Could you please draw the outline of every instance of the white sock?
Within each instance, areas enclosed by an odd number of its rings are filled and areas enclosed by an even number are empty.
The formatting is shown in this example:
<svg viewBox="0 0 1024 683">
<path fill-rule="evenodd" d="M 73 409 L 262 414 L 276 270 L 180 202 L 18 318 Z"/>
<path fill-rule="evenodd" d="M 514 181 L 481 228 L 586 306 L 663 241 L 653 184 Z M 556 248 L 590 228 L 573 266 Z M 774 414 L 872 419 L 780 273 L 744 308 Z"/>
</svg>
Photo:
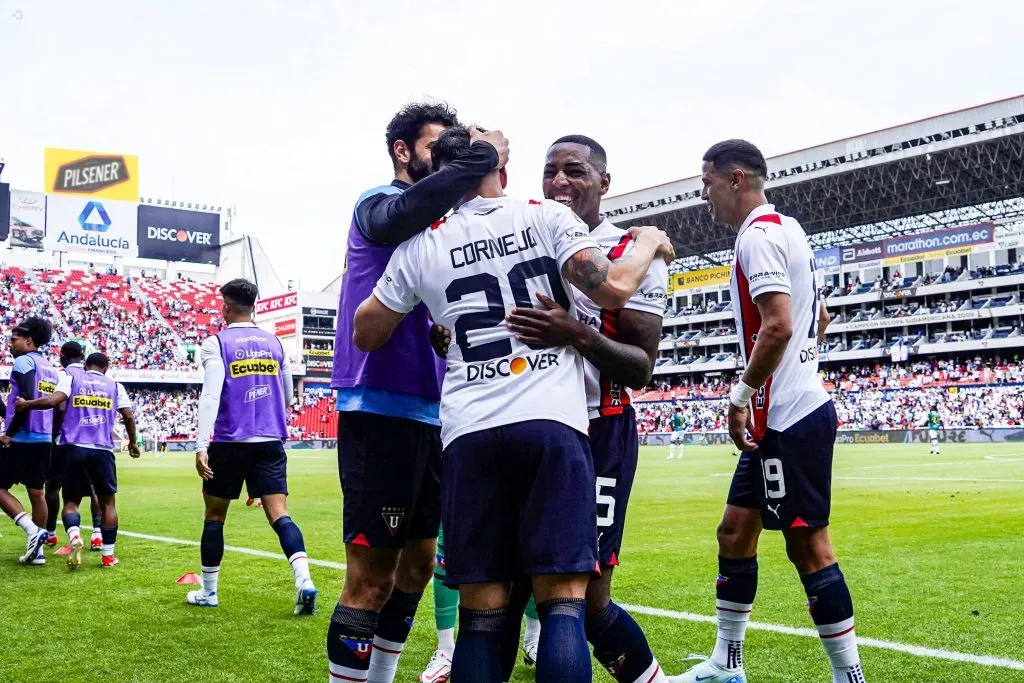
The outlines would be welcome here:
<svg viewBox="0 0 1024 683">
<path fill-rule="evenodd" d="M 387 640 L 375 635 L 368 673 L 367 683 L 393 683 L 397 671 L 399 658 L 405 647 L 405 643 L 399 643 Z"/>
<path fill-rule="evenodd" d="M 23 511 L 14 517 L 13 522 L 23 530 L 27 537 L 31 537 L 38 533 L 39 529 L 32 520 L 31 516 L 28 513 Z"/>
<path fill-rule="evenodd" d="M 93 539 L 102 539 L 102 532 L 100 528 L 95 528 L 92 530 L 91 537 Z"/>
<path fill-rule="evenodd" d="M 72 526 L 67 528 L 67 532 L 69 539 L 69 543 L 73 542 L 75 538 L 81 538 L 80 529 L 78 526 Z"/>
<path fill-rule="evenodd" d="M 293 571 L 296 589 L 300 588 L 305 582 L 311 580 L 309 569 L 308 557 L 305 552 L 299 551 L 288 558 Z"/>
<path fill-rule="evenodd" d="M 219 565 L 217 566 L 201 566 L 202 579 L 202 583 L 204 591 L 209 594 L 215 594 L 217 591 L 219 575 Z"/>
<path fill-rule="evenodd" d="M 664 672 L 656 660 L 652 660 L 650 666 L 639 676 L 635 679 L 628 683 L 669 683 L 669 680 Z"/>
<path fill-rule="evenodd" d="M 678 459 L 683 459 L 684 448 L 684 444 L 680 443 L 682 444 L 679 444 L 679 448 Z"/>
<path fill-rule="evenodd" d="M 675 445 L 674 443 L 670 443 L 668 459 L 672 459 L 674 457 Z"/>
<path fill-rule="evenodd" d="M 752 609 L 752 604 L 743 604 L 720 600 L 716 600 L 717 626 L 717 640 L 711 659 L 718 665 L 728 669 L 743 669 L 743 646 L 745 638 L 745 633 Z"/>
<path fill-rule="evenodd" d="M 115 544 L 111 543 L 112 544 L 103 544 L 102 549 L 102 556 L 106 557 L 108 556 L 113 557 L 115 549 Z"/>
<path fill-rule="evenodd" d="M 822 645 L 830 661 L 833 673 L 833 683 L 865 683 L 865 678 L 861 669 L 854 627 L 854 618 L 851 618 L 835 624 L 817 626 Z"/>
<path fill-rule="evenodd" d="M 527 616 L 525 629 L 523 639 L 524 646 L 529 643 L 538 643 L 539 641 L 541 629 L 541 624 L 539 620 Z"/>
<path fill-rule="evenodd" d="M 438 650 L 447 655 L 450 660 L 453 656 L 455 647 L 455 628 L 450 628 L 448 629 L 442 629 L 437 631 L 438 641 Z"/>
</svg>

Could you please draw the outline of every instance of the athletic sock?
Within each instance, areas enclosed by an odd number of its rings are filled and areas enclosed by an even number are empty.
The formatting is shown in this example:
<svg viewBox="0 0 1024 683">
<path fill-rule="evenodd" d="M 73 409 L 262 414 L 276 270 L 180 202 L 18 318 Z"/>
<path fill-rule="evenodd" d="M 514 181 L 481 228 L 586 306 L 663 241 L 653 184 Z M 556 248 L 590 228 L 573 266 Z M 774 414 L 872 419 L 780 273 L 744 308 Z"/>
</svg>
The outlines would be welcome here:
<svg viewBox="0 0 1024 683">
<path fill-rule="evenodd" d="M 224 550 L 224 539 L 223 535 L 224 521 L 205 520 L 204 522 L 200 545 L 201 565 L 205 567 L 219 567 L 222 561 Z"/>
<path fill-rule="evenodd" d="M 50 505 L 48 500 L 47 505 L 47 511 L 46 530 L 51 536 L 56 537 L 56 528 L 59 511 L 59 504 L 55 505 Z"/>
<path fill-rule="evenodd" d="M 585 617 L 585 628 L 588 641 L 594 646 L 594 656 L 615 679 L 624 683 L 667 683 L 667 679 L 657 663 L 641 628 L 630 615 L 612 601 L 598 613 Z"/>
<path fill-rule="evenodd" d="M 525 624 L 524 643 L 529 642 L 538 642 L 540 634 L 540 621 L 537 613 L 537 609 L 535 600 L 531 592 L 530 597 L 525 609 L 525 616 L 526 620 Z"/>
<path fill-rule="evenodd" d="M 808 608 L 819 633 L 821 642 L 831 664 L 834 683 L 864 683 L 865 679 L 861 668 L 855 632 L 852 598 L 838 563 L 816 572 L 801 577 L 808 599 Z"/>
<path fill-rule="evenodd" d="M 39 529 L 28 513 L 23 511 L 14 517 L 13 522 L 23 530 L 27 537 L 32 537 L 38 533 Z"/>
<path fill-rule="evenodd" d="M 102 527 L 101 531 L 102 535 L 102 556 L 114 556 L 118 528 L 116 525 L 111 527 Z"/>
<path fill-rule="evenodd" d="M 397 672 L 398 663 L 412 627 L 417 609 L 423 593 L 406 593 L 394 587 L 388 600 L 380 611 L 377 626 L 374 632 L 374 653 L 371 659 L 368 675 L 368 683 L 392 683 Z"/>
<path fill-rule="evenodd" d="M 711 659 L 717 664 L 728 669 L 741 669 L 743 665 L 743 649 L 746 628 L 749 621 L 757 588 L 758 571 L 757 558 L 731 559 L 719 556 L 719 574 L 716 584 L 717 639 Z"/>
<path fill-rule="evenodd" d="M 454 653 L 455 643 L 455 627 L 458 613 L 459 595 L 458 591 L 447 588 L 443 584 L 443 578 L 436 575 L 433 581 L 433 591 L 435 622 L 438 636 L 438 649 L 446 654 L 450 659 Z M 443 573 L 443 568 L 438 564 L 438 573 Z"/>
<path fill-rule="evenodd" d="M 63 514 L 62 521 L 69 538 L 69 543 L 76 537 L 80 538 L 80 514 L 78 513 Z"/>
<path fill-rule="evenodd" d="M 216 594 L 218 589 L 219 569 L 219 565 L 211 566 L 201 565 L 202 581 L 203 590 L 209 594 Z"/>
<path fill-rule="evenodd" d="M 102 527 L 102 514 L 99 509 L 91 510 L 92 525 L 94 534 Z"/>
<path fill-rule="evenodd" d="M 483 611 L 467 609 L 459 606 L 459 621 L 460 625 L 455 652 L 452 663 L 451 680 L 468 682 L 491 683 L 503 680 L 500 662 L 501 641 L 508 610 L 504 608 Z"/>
<path fill-rule="evenodd" d="M 293 572 L 296 588 L 300 587 L 304 582 L 310 579 L 308 562 L 308 558 L 305 551 L 304 540 L 300 529 L 289 516 L 285 515 L 272 522 L 272 527 L 279 537 L 280 544 L 285 556 L 290 562 Z"/>
<path fill-rule="evenodd" d="M 563 598 L 546 601 L 537 605 L 538 614 L 542 623 L 536 675 L 536 683 L 590 683 L 592 679 L 591 660 L 584 627 L 585 601 L 581 598 Z"/>
<path fill-rule="evenodd" d="M 373 647 L 373 634 L 377 624 L 378 616 L 376 612 L 337 605 L 331 618 L 327 638 L 327 652 L 329 663 L 329 682 L 344 681 L 348 683 L 366 683 Z"/>
</svg>

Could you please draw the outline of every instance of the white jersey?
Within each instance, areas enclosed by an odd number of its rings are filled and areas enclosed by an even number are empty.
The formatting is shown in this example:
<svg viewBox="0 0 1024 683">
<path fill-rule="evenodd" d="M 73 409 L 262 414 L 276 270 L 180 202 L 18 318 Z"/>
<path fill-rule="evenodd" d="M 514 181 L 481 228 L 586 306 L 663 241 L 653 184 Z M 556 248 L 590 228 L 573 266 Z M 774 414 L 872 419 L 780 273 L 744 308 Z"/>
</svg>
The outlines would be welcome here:
<svg viewBox="0 0 1024 683">
<path fill-rule="evenodd" d="M 576 316 L 568 282 L 561 275 L 562 265 L 577 251 L 598 246 L 583 222 L 567 207 L 552 201 L 523 201 L 505 198 L 476 198 L 462 205 L 453 215 L 398 246 L 373 293 L 387 307 L 399 313 L 408 313 L 422 300 L 436 322 L 452 332 L 443 384 L 440 411 L 442 443 L 446 447 L 460 435 L 529 420 L 540 419 L 559 421 L 585 434 L 588 428 L 582 357 L 571 347 L 533 349 L 518 341 L 505 325 L 505 317 L 512 308 L 537 306 L 536 292 L 542 292 Z"/>
<path fill-rule="evenodd" d="M 596 366 L 584 359 L 586 383 L 587 406 L 590 420 L 605 415 L 621 414 L 631 399 L 629 388 L 612 381 L 610 377 L 601 374 Z M 654 314 L 663 317 L 667 295 L 668 271 L 664 259 L 656 258 L 652 263 L 639 289 L 623 308 Z M 603 309 L 574 287 L 573 292 L 579 320 L 612 339 L 617 339 L 619 310 Z M 627 230 L 617 227 L 605 219 L 589 233 L 612 262 L 631 251 L 634 243 Z"/>
<path fill-rule="evenodd" d="M 795 219 L 779 214 L 770 203 L 752 210 L 739 230 L 735 245 L 735 261 L 730 286 L 742 357 L 747 364 L 761 326 L 761 318 L 753 299 L 765 293 L 778 292 L 789 294 L 791 298 L 792 336 L 779 365 L 752 400 L 753 437 L 763 438 L 766 428 L 782 432 L 830 400 L 818 370 L 817 343 L 819 300 L 814 270 L 814 259 L 803 229 Z"/>
</svg>

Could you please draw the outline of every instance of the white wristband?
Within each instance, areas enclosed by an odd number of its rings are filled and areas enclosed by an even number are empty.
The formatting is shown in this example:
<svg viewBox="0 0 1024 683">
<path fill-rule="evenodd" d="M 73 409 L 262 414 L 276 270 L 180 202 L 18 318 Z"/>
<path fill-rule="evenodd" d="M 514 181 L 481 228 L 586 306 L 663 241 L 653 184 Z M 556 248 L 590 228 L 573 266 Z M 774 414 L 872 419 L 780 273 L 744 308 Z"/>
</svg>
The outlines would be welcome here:
<svg viewBox="0 0 1024 683">
<path fill-rule="evenodd" d="M 730 401 L 732 405 L 738 408 L 743 408 L 747 407 L 752 397 L 758 390 L 746 384 L 741 380 L 736 383 L 731 391 L 730 397 Z"/>
</svg>

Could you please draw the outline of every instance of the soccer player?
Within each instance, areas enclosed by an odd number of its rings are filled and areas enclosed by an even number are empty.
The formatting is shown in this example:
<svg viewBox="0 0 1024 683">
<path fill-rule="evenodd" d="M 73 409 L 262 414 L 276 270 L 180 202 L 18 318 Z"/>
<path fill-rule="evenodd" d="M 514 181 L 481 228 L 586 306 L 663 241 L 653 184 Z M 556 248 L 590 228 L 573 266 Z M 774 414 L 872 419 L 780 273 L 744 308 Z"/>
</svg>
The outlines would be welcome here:
<svg viewBox="0 0 1024 683">
<path fill-rule="evenodd" d="M 927 421 L 931 446 L 930 454 L 935 455 L 940 455 L 939 442 L 939 430 L 942 425 L 942 419 L 936 404 L 928 414 Z"/>
<path fill-rule="evenodd" d="M 440 132 L 457 121 L 455 112 L 445 105 L 415 103 L 400 110 L 387 126 L 386 143 L 395 173 L 392 183 L 368 190 L 357 200 L 348 234 L 344 273 L 341 286 L 332 385 L 337 391 L 339 473 L 343 495 L 343 533 L 347 562 L 344 587 L 327 633 L 327 650 L 332 672 L 344 671 L 349 680 L 392 683 L 423 591 L 433 575 L 440 510 L 439 380 L 445 368 L 431 350 L 428 335 L 430 325 L 425 306 L 418 307 L 381 350 L 368 355 L 353 345 L 353 314 L 380 278 L 395 247 L 441 218 L 462 196 L 508 159 L 508 143 L 499 131 L 475 134 L 469 155 L 431 175 L 430 148 Z"/>
<path fill-rule="evenodd" d="M 15 358 L 10 381 L 10 393 L 7 398 L 5 417 L 6 430 L 0 437 L 0 445 L 6 448 L 6 452 L 0 452 L 0 507 L 26 534 L 26 552 L 18 560 L 23 564 L 44 565 L 43 545 L 46 539 L 47 504 L 44 492 L 44 486 L 50 462 L 50 443 L 52 436 L 53 410 L 42 410 L 29 414 L 16 413 L 15 406 L 19 398 L 31 400 L 52 394 L 56 386 L 57 373 L 39 350 L 49 343 L 53 331 L 50 321 L 37 317 L 29 317 L 11 330 L 10 351 Z M 32 511 L 31 517 L 10 490 L 17 483 L 25 484 Z"/>
<path fill-rule="evenodd" d="M 196 466 L 203 483 L 205 515 L 200 548 L 202 588 L 187 593 L 186 604 L 202 607 L 217 607 L 219 570 L 224 551 L 224 526 L 230 502 L 239 498 L 245 482 L 249 498 L 260 498 L 268 521 L 278 536 L 284 555 L 291 565 L 296 593 L 294 615 L 313 615 L 318 593 L 309 574 L 309 564 L 301 531 L 287 511 L 287 459 L 283 444 L 287 437 L 286 407 L 294 388 L 282 344 L 276 336 L 257 327 L 252 321 L 258 293 L 256 285 L 245 279 L 233 279 L 221 287 L 222 315 L 228 327 L 203 341 L 199 351 L 204 375 L 200 398 Z"/>
<path fill-rule="evenodd" d="M 539 348 L 519 340 L 504 322 L 510 309 L 532 307 L 534 299 L 551 301 L 575 315 L 568 283 L 575 284 L 602 308 L 620 309 L 639 287 L 655 255 L 674 256 L 668 237 L 653 228 L 634 228 L 636 244 L 630 254 L 611 263 L 578 217 L 556 201 L 520 202 L 503 197 L 504 171 L 493 171 L 468 195 L 453 215 L 398 247 L 374 290 L 356 312 L 354 342 L 367 351 L 382 347 L 406 316 L 423 301 L 439 325 L 454 330 L 455 352 L 449 354 L 441 402 L 442 441 L 445 446 L 442 511 L 446 536 L 447 584 L 460 587 L 460 627 L 452 668 L 453 681 L 501 682 L 501 647 L 511 580 L 523 573 L 530 576 L 542 625 L 537 665 L 539 683 L 591 681 L 590 660 L 584 629 L 585 595 L 591 572 L 597 567 L 595 475 L 585 434 L 588 426 L 581 356 L 570 346 Z M 470 154 L 470 132 L 460 126 L 441 133 L 431 152 L 437 170 Z"/>
<path fill-rule="evenodd" d="M 826 318 L 814 275 L 814 259 L 803 229 L 795 219 L 778 213 L 764 195 L 767 165 L 757 147 L 743 140 L 729 140 L 713 145 L 702 158 L 703 194 L 713 220 L 737 230 L 731 292 L 745 370 L 729 396 L 728 424 L 731 437 L 741 452 L 718 533 L 719 575 L 716 583 L 718 636 L 712 656 L 673 680 L 688 683 L 742 683 L 747 680 L 743 665 L 743 642 L 757 587 L 757 544 L 762 529 L 782 530 L 788 555 L 803 582 L 811 615 L 832 668 L 834 683 L 864 683 L 854 629 L 853 601 L 829 540 L 830 486 L 837 417 L 833 402 L 824 388 L 818 369 L 817 353 Z"/>
<path fill-rule="evenodd" d="M 47 512 L 46 529 L 48 534 L 46 545 L 53 548 L 57 545 L 56 522 L 61 509 L 60 494 L 63 484 L 63 479 L 68 460 L 68 448 L 58 443 L 63 415 L 61 408 L 55 408 L 53 414 L 53 440 L 51 448 L 50 465 L 45 487 L 45 493 L 47 504 Z M 60 351 L 60 362 L 62 369 L 58 373 L 58 378 L 66 374 L 66 368 L 73 365 L 80 369 L 84 369 L 85 351 L 77 341 L 68 341 L 63 344 Z M 102 550 L 102 514 L 96 493 L 90 491 L 90 508 L 92 519 L 92 531 L 90 543 L 90 550 L 98 552 Z"/>
<path fill-rule="evenodd" d="M 93 353 L 86 359 L 84 367 L 69 365 L 58 379 L 55 391 L 49 396 L 30 401 L 18 400 L 16 407 L 17 412 L 46 410 L 65 405 L 58 443 L 67 449 L 67 464 L 64 474 L 64 504 L 62 520 L 70 539 L 70 551 L 67 558 L 68 569 L 75 570 L 80 566 L 83 543 L 81 538 L 79 506 L 82 498 L 95 491 L 102 514 L 102 567 L 111 568 L 119 563 L 115 553 L 118 522 L 115 497 L 117 489 L 114 430 L 117 414 L 121 415 L 130 439 L 129 451 L 133 458 L 139 457 L 140 451 L 134 444 L 136 429 L 130 400 L 124 386 L 106 377 L 110 361 L 103 353 Z"/>
<path fill-rule="evenodd" d="M 677 406 L 670 420 L 671 433 L 668 460 L 673 460 L 676 446 L 678 446 L 679 452 L 678 459 L 682 460 L 684 447 L 686 422 L 683 413 L 682 408 Z"/>
</svg>

